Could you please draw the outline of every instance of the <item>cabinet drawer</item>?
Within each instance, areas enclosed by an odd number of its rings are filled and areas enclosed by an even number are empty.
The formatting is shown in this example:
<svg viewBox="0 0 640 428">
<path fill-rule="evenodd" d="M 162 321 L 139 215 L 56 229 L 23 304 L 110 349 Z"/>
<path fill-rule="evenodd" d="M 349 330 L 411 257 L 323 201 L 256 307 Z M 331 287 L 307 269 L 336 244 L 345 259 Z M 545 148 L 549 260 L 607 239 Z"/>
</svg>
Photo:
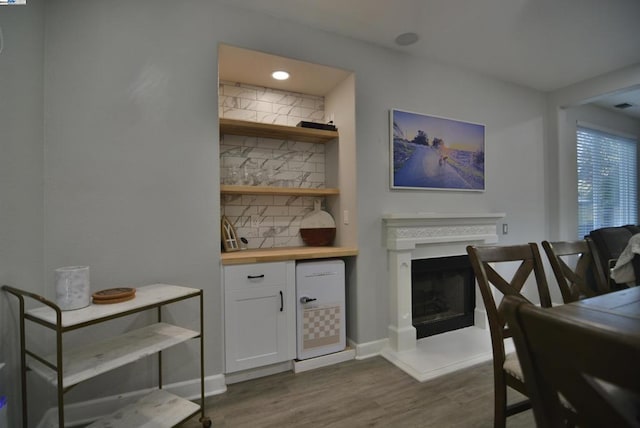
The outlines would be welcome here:
<svg viewBox="0 0 640 428">
<path fill-rule="evenodd" d="M 225 287 L 231 287 L 234 289 L 253 287 L 280 285 L 286 284 L 286 262 L 276 262 L 272 263 L 262 263 L 228 266 L 224 266 L 224 277 Z"/>
</svg>

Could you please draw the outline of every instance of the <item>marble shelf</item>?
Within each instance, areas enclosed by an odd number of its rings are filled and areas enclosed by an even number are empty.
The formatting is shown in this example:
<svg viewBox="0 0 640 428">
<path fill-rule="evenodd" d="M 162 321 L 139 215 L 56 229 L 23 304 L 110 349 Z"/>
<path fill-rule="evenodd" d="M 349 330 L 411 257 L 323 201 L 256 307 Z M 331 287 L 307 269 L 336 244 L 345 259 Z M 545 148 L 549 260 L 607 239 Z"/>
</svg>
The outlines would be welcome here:
<svg viewBox="0 0 640 428">
<path fill-rule="evenodd" d="M 198 332 L 164 323 L 156 323 L 98 342 L 63 352 L 63 387 L 67 388 L 88 379 L 151 355 L 180 343 L 199 336 Z M 28 366 L 53 385 L 57 385 L 57 376 L 56 372 L 39 361 L 34 359 L 29 362 Z M 54 354 L 44 358 L 55 365 L 56 359 Z"/>
<path fill-rule="evenodd" d="M 132 427 L 143 428 L 149 428 L 172 427 L 185 420 L 200 410 L 200 406 L 197 404 L 179 397 L 164 390 L 157 390 L 144 397 L 136 403 L 127 406 L 89 425 L 87 428 L 128 428 Z"/>
<path fill-rule="evenodd" d="M 138 310 L 142 310 L 146 307 L 154 305 L 165 304 L 171 300 L 184 298 L 198 295 L 200 290 L 186 287 L 164 284 L 154 284 L 143 286 L 136 289 L 136 294 L 134 299 L 124 302 L 112 304 L 92 304 L 85 308 L 69 311 L 62 311 L 61 327 L 64 329 L 69 329 L 112 317 L 128 312 L 134 312 Z M 54 327 L 56 323 L 56 314 L 54 310 L 47 306 L 44 306 L 26 311 L 27 318 L 33 318 L 47 323 Z"/>
</svg>

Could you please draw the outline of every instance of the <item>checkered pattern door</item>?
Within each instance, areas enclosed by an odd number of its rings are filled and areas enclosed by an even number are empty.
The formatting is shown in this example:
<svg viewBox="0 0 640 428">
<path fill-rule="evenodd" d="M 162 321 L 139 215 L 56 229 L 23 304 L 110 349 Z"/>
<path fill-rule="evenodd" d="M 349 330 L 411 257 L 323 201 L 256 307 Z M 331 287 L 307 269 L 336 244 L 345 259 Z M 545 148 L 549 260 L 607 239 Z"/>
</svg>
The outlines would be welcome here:
<svg viewBox="0 0 640 428">
<path fill-rule="evenodd" d="M 303 320 L 303 349 L 307 350 L 318 347 L 339 343 L 340 339 L 341 317 L 341 306 L 327 306 L 318 308 L 304 309 Z"/>
</svg>

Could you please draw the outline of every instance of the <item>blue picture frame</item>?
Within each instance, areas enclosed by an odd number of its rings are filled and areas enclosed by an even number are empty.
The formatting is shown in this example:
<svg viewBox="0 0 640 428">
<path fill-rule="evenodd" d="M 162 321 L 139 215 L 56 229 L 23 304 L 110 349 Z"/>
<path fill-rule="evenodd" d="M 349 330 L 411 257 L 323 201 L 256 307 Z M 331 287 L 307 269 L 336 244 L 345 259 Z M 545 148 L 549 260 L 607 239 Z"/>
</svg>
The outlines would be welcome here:
<svg viewBox="0 0 640 428">
<path fill-rule="evenodd" d="M 485 191 L 485 125 L 441 117 L 410 112 L 392 108 L 390 112 L 390 189 L 446 190 L 457 191 Z"/>
</svg>

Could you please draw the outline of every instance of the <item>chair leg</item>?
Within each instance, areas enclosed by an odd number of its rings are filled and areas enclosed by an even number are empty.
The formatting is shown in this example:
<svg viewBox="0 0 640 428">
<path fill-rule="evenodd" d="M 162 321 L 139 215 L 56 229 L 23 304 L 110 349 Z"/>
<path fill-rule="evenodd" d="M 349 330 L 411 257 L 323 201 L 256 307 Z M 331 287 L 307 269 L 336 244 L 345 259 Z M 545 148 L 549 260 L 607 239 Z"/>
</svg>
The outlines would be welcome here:
<svg viewBox="0 0 640 428">
<path fill-rule="evenodd" d="M 506 424 L 506 409 L 507 397 L 506 384 L 502 382 L 495 382 L 494 385 L 495 396 L 494 401 L 494 428 L 505 428 Z"/>
</svg>

